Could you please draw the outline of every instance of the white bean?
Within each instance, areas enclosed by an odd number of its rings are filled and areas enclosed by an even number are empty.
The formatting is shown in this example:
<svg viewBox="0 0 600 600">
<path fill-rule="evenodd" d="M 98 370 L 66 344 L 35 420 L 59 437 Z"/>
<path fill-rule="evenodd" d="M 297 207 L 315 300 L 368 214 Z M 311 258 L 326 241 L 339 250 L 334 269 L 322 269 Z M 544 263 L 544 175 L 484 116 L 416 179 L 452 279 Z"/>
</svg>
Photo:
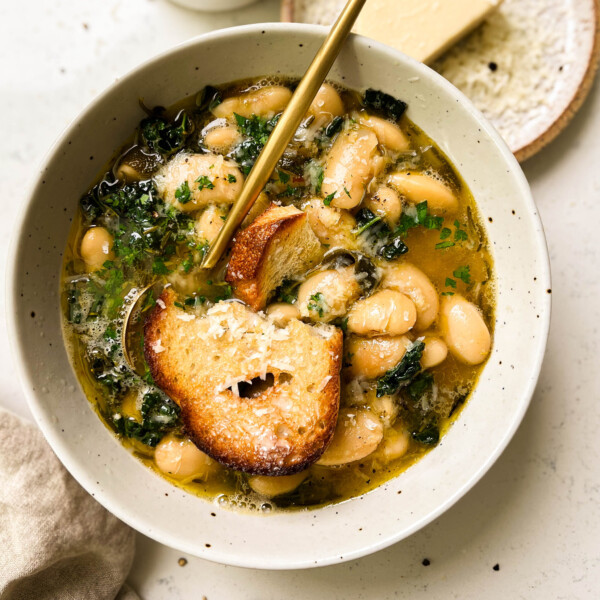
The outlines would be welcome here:
<svg viewBox="0 0 600 600">
<path fill-rule="evenodd" d="M 335 466 L 361 460 L 376 450 L 383 437 L 383 427 L 378 418 L 365 409 L 342 409 L 338 418 L 335 432 L 332 440 L 325 452 L 317 462 L 318 465 L 329 466 Z"/>
<path fill-rule="evenodd" d="M 442 363 L 446 359 L 448 352 L 448 348 L 445 342 L 438 337 L 432 336 L 425 336 L 423 341 L 425 345 L 420 362 L 423 369 L 427 369 L 432 368 Z"/>
<path fill-rule="evenodd" d="M 266 308 L 266 313 L 278 327 L 284 327 L 291 319 L 300 319 L 300 311 L 297 306 L 287 303 L 273 303 Z"/>
<path fill-rule="evenodd" d="M 395 460 L 405 455 L 409 449 L 410 441 L 410 433 L 403 428 L 397 428 L 398 426 L 386 430 L 384 438 L 378 450 L 384 460 L 389 461 Z"/>
<path fill-rule="evenodd" d="M 213 152 L 225 154 L 236 144 L 241 140 L 241 136 L 236 127 L 230 126 L 226 126 L 222 127 L 214 127 L 206 132 L 203 142 L 206 147 Z"/>
<path fill-rule="evenodd" d="M 346 341 L 345 358 L 351 364 L 347 372 L 356 377 L 363 377 L 367 379 L 375 379 L 383 375 L 401 361 L 407 349 L 412 343 L 407 336 L 393 337 L 384 336 L 372 338 L 363 338 L 351 336 Z"/>
<path fill-rule="evenodd" d="M 442 299 L 440 315 L 440 329 L 450 352 L 461 362 L 472 365 L 479 364 L 484 361 L 490 352 L 491 344 L 491 338 L 490 333 L 479 308 L 460 295 L 456 294 L 452 296 L 447 296 Z"/>
<path fill-rule="evenodd" d="M 264 497 L 271 498 L 292 492 L 305 480 L 308 475 L 307 470 L 293 475 L 281 476 L 253 476 L 248 479 L 248 483 L 253 491 Z"/>
<path fill-rule="evenodd" d="M 398 171 L 391 174 L 388 179 L 388 183 L 402 193 L 411 204 L 418 204 L 424 201 L 428 202 L 428 209 L 431 214 L 438 215 L 449 215 L 455 213 L 458 208 L 458 199 L 452 190 L 445 184 L 431 176 L 416 172 L 408 171 Z"/>
<path fill-rule="evenodd" d="M 210 205 L 205 209 L 203 210 L 195 225 L 197 235 L 201 239 L 211 243 L 215 240 L 223 226 L 228 212 L 228 207 L 223 205 Z"/>
<path fill-rule="evenodd" d="M 388 186 L 380 186 L 372 196 L 364 202 L 364 206 L 372 211 L 376 216 L 380 216 L 387 224 L 393 227 L 399 221 L 402 211 L 402 203 L 400 197 L 396 191 Z"/>
<path fill-rule="evenodd" d="M 81 241 L 80 248 L 80 254 L 90 272 L 101 269 L 106 261 L 113 260 L 114 256 L 112 249 L 114 238 L 105 227 L 94 227 L 87 230 Z"/>
<path fill-rule="evenodd" d="M 168 162 L 158 173 L 155 178 L 159 192 L 166 202 L 170 203 L 183 212 L 194 212 L 210 204 L 232 204 L 237 198 L 242 189 L 244 177 L 236 164 L 220 155 L 214 154 L 188 154 L 180 153 Z"/>
<path fill-rule="evenodd" d="M 398 405 L 393 396 L 387 395 L 378 398 L 374 393 L 369 403 L 369 406 L 372 413 L 377 416 L 385 427 L 388 428 L 393 425 L 397 417 L 399 410 Z"/>
<path fill-rule="evenodd" d="M 315 234 L 323 244 L 327 244 L 331 247 L 342 246 L 346 248 L 354 248 L 356 245 L 356 237 L 352 232 L 356 225 L 354 217 L 345 209 L 337 209 L 323 204 L 323 200 L 319 198 L 314 198 L 305 205 L 304 209 L 307 214 L 310 226 Z"/>
<path fill-rule="evenodd" d="M 348 331 L 361 335 L 401 335 L 407 332 L 414 326 L 417 316 L 415 305 L 409 297 L 399 292 L 392 290 L 382 290 L 363 300 L 356 302 L 349 313 L 347 327 Z"/>
<path fill-rule="evenodd" d="M 218 468 L 217 463 L 207 455 L 196 447 L 191 440 L 185 439 L 179 439 L 172 435 L 168 435 L 162 439 L 156 447 L 155 454 L 155 461 L 158 468 L 164 473 L 176 479 L 184 481 L 190 481 L 194 479 L 205 479 Z"/>
<path fill-rule="evenodd" d="M 339 94 L 335 88 L 329 84 L 323 84 L 311 104 L 308 112 L 318 120 L 322 122 L 324 119 L 328 120 L 341 115 L 345 112 L 343 103 Z"/>
<path fill-rule="evenodd" d="M 291 99 L 292 93 L 289 89 L 283 86 L 267 86 L 257 90 L 244 93 L 238 96 L 228 98 L 212 109 L 213 114 L 219 118 L 223 118 L 234 119 L 234 113 L 249 118 L 253 115 L 257 115 L 268 119 L 283 111 Z"/>
<path fill-rule="evenodd" d="M 392 289 L 403 293 L 410 297 L 416 306 L 417 318 L 415 325 L 415 331 L 423 331 L 430 327 L 437 317 L 439 310 L 439 298 L 436 290 L 428 276 L 415 266 L 409 263 L 401 263 L 385 269 L 381 287 Z"/>
<path fill-rule="evenodd" d="M 368 129 L 358 128 L 341 133 L 334 143 L 327 157 L 322 188 L 322 193 L 325 198 L 335 193 L 331 203 L 332 207 L 350 209 L 357 206 L 361 203 L 367 187 L 374 174 L 374 159 L 377 154 L 377 147 L 378 143 L 376 135 Z"/>
<path fill-rule="evenodd" d="M 360 124 L 372 130 L 376 135 L 380 144 L 394 152 L 407 152 L 410 148 L 410 143 L 408 138 L 398 125 L 379 117 L 373 116 L 365 112 L 357 113 L 357 119 Z"/>
<path fill-rule="evenodd" d="M 354 275 L 354 267 L 350 266 L 337 270 L 325 270 L 314 275 L 301 284 L 298 293 L 297 305 L 302 317 L 309 317 L 315 321 L 327 322 L 346 314 L 349 305 L 361 295 L 361 289 Z"/>
</svg>

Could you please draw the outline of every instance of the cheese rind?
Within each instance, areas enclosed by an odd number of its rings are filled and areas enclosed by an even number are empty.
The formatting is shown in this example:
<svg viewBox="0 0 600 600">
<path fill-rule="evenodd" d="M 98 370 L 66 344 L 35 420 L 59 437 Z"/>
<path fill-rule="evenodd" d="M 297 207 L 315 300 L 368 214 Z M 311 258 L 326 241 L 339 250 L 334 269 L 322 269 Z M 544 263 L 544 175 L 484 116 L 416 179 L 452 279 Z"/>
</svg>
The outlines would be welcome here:
<svg viewBox="0 0 600 600">
<path fill-rule="evenodd" d="M 431 62 L 478 25 L 493 11 L 499 6 L 501 0 L 369 0 L 357 20 L 354 31 L 391 46 L 424 63 Z"/>
</svg>

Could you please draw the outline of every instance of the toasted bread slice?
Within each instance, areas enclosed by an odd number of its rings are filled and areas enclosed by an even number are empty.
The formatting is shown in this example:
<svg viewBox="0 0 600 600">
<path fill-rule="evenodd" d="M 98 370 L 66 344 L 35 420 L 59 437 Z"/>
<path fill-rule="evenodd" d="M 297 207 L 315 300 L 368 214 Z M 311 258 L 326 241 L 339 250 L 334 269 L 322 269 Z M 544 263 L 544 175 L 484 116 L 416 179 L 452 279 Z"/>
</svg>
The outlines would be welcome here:
<svg viewBox="0 0 600 600">
<path fill-rule="evenodd" d="M 215 459 L 231 468 L 255 474 L 282 475 L 301 471 L 320 457 L 333 436 L 339 408 L 342 331 L 330 326 L 313 327 L 293 318 L 284 328 L 277 327 L 272 320 L 235 301 L 219 302 L 201 316 L 174 306 L 176 294 L 168 288 L 147 318 L 145 325 L 145 355 L 156 385 L 179 404 L 187 432 L 198 447 Z"/>
<path fill-rule="evenodd" d="M 236 234 L 226 274 L 226 280 L 232 285 L 235 296 L 241 299 L 256 310 L 261 310 L 266 306 L 269 296 L 284 280 L 304 272 L 319 260 L 322 253 L 321 244 L 310 227 L 306 214 L 292 206 L 280 206 L 273 204 L 247 227 Z"/>
</svg>

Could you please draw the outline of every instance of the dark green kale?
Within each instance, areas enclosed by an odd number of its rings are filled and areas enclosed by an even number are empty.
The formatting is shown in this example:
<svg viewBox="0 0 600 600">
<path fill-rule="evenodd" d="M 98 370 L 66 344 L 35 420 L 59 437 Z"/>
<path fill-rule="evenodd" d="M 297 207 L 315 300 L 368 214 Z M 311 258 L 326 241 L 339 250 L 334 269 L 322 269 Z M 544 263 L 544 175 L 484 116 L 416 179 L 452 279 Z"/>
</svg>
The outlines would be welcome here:
<svg viewBox="0 0 600 600">
<path fill-rule="evenodd" d="M 165 156 L 168 156 L 182 149 L 188 137 L 194 130 L 193 122 L 189 118 L 186 112 L 181 110 L 172 122 L 163 117 L 159 116 L 152 116 L 145 119 L 140 123 L 140 134 L 143 142 L 148 148 Z"/>
<path fill-rule="evenodd" d="M 363 99 L 363 105 L 367 108 L 379 113 L 386 117 L 396 121 L 402 117 L 406 110 L 408 105 L 404 102 L 395 98 L 392 96 L 381 91 L 370 88 L 365 93 Z"/>
<path fill-rule="evenodd" d="M 331 139 L 340 131 L 344 123 L 344 118 L 340 116 L 336 116 L 327 126 L 324 130 L 324 137 Z"/>
<path fill-rule="evenodd" d="M 438 444 L 440 436 L 439 427 L 436 420 L 424 424 L 422 428 L 411 433 L 413 440 L 424 445 L 432 446 Z"/>
<path fill-rule="evenodd" d="M 368 209 L 363 208 L 356 214 L 357 227 L 354 232 L 358 235 L 366 233 L 368 242 L 373 247 L 373 253 L 387 260 L 391 261 L 408 252 L 408 248 L 403 241 L 400 233 L 396 232 L 392 233 L 390 229 L 381 218 Z"/>
<path fill-rule="evenodd" d="M 80 291 L 77 284 L 71 284 L 67 292 L 68 316 L 69 323 L 80 324 L 83 320 L 83 310 L 80 301 Z"/>
<path fill-rule="evenodd" d="M 412 346 L 405 354 L 401 361 L 394 367 L 386 372 L 377 382 L 377 397 L 395 394 L 401 387 L 406 385 L 418 374 L 421 369 L 420 361 L 422 356 L 425 345 L 422 341 L 417 341 Z"/>
<path fill-rule="evenodd" d="M 282 283 L 275 291 L 275 297 L 277 301 L 282 302 L 293 304 L 296 300 L 300 283 L 292 280 L 286 279 Z"/>
<path fill-rule="evenodd" d="M 222 103 L 222 99 L 221 92 L 213 86 L 207 85 L 196 95 L 196 105 L 198 108 L 198 112 L 201 113 L 207 110 L 211 110 Z"/>
<path fill-rule="evenodd" d="M 137 440 L 150 447 L 155 447 L 166 433 L 175 428 L 179 423 L 180 412 L 177 405 L 161 392 L 149 392 L 144 395 L 141 411 L 142 423 L 131 417 L 126 417 L 120 413 L 113 415 L 111 421 L 117 433 L 125 437 Z"/>
</svg>

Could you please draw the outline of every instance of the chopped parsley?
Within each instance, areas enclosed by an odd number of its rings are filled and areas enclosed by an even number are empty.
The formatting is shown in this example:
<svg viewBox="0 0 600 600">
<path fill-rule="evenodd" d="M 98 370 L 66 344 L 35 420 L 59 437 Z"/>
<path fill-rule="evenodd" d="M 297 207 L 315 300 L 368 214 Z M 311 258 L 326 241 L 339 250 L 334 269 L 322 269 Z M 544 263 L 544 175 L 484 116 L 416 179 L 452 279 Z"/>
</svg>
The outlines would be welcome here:
<svg viewBox="0 0 600 600">
<path fill-rule="evenodd" d="M 312 312 L 316 312 L 321 319 L 323 317 L 326 310 L 326 304 L 324 295 L 320 292 L 318 292 L 310 296 L 309 301 L 307 305 L 308 310 Z"/>
<path fill-rule="evenodd" d="M 191 199 L 191 191 L 188 182 L 184 180 L 175 192 L 175 198 L 182 204 L 188 203 Z"/>
<path fill-rule="evenodd" d="M 285 185 L 286 184 L 290 181 L 290 175 L 282 170 L 278 170 L 278 178 L 281 183 Z"/>
<path fill-rule="evenodd" d="M 198 177 L 195 181 L 195 182 L 199 184 L 198 186 L 198 190 L 209 189 L 214 189 L 214 185 L 212 181 L 208 178 L 208 176 L 203 175 Z"/>
<path fill-rule="evenodd" d="M 323 199 L 323 204 L 326 206 L 330 206 L 332 201 L 335 197 L 336 192 L 334 192 L 330 194 Z"/>
<path fill-rule="evenodd" d="M 470 267 L 467 265 L 461 266 L 453 272 L 454 277 L 461 280 L 464 283 L 468 285 L 471 283 Z"/>
<path fill-rule="evenodd" d="M 445 281 L 445 286 L 448 287 L 456 288 L 457 284 L 455 280 L 447 277 Z"/>
<path fill-rule="evenodd" d="M 276 115 L 270 121 L 253 114 L 251 118 L 244 117 L 236 113 L 234 113 L 238 129 L 247 138 L 242 143 L 237 145 L 233 153 L 234 160 L 239 164 L 241 169 L 245 174 L 249 173 L 253 166 L 268 138 L 278 122 L 280 115 Z"/>
<path fill-rule="evenodd" d="M 228 183 L 235 183 L 237 182 L 237 178 L 233 174 L 229 173 L 231 174 L 228 174 L 227 179 Z"/>
</svg>

